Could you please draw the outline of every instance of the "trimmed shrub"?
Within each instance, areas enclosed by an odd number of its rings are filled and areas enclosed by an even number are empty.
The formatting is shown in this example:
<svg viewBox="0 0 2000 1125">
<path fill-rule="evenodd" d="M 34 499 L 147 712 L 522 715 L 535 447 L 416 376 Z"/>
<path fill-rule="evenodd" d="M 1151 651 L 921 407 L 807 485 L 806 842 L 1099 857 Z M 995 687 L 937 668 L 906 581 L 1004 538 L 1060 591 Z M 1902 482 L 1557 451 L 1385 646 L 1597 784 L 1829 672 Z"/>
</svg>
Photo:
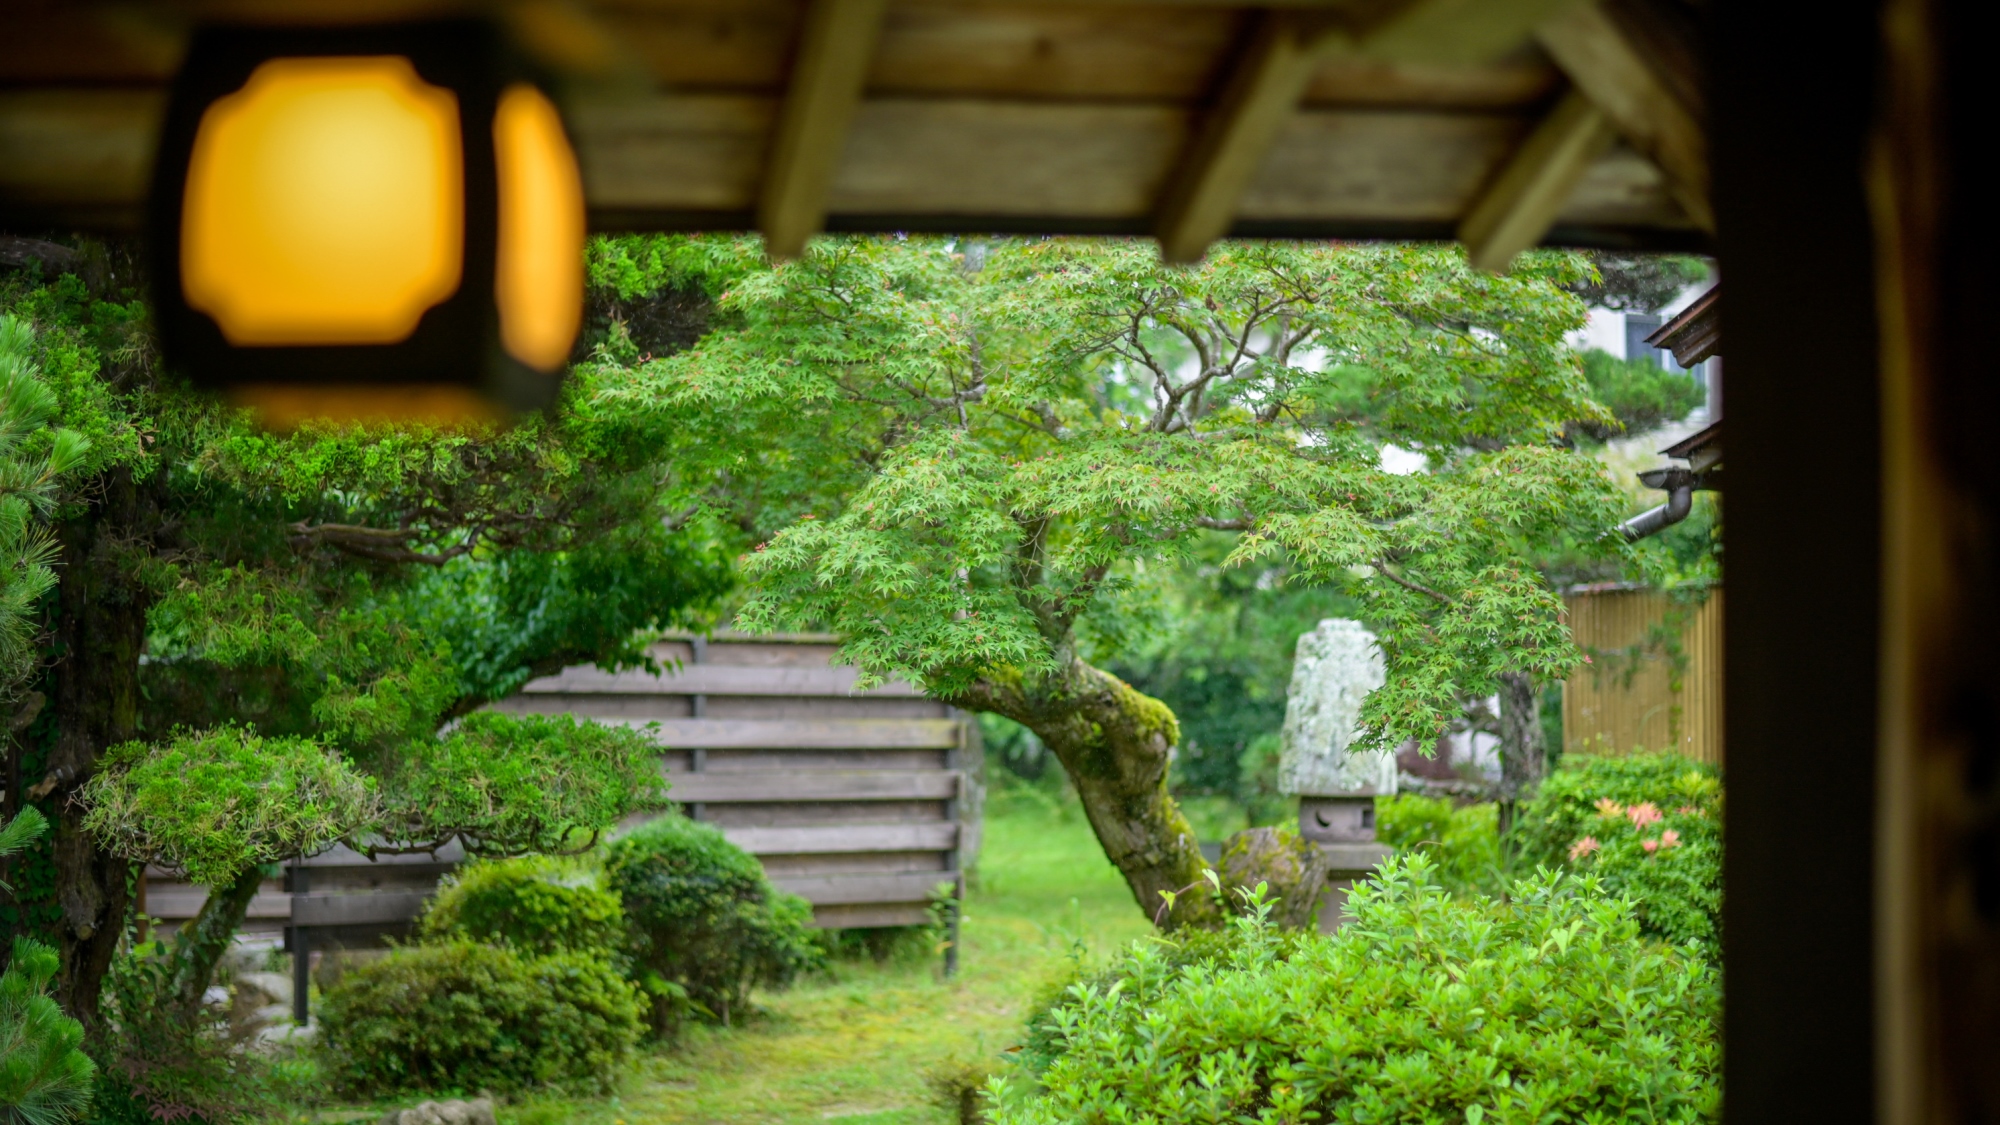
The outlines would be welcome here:
<svg viewBox="0 0 2000 1125">
<path fill-rule="evenodd" d="M 394 950 L 388 957 L 346 973 L 321 1005 L 321 1041 L 332 1080 L 343 1090 L 374 1096 L 397 1091 L 479 1092 L 511 1093 L 538 1087 L 606 1090 L 642 1032 L 642 1005 L 636 990 L 602 959 L 572 952 L 533 958 L 502 946 L 457 940 Z"/>
<path fill-rule="evenodd" d="M 1512 902 L 1450 896 L 1433 881 L 1434 865 L 1420 854 L 1391 860 L 1349 896 L 1355 919 L 1335 935 L 1281 936 L 1256 914 L 1239 918 L 1221 951 L 1177 964 L 1157 942 L 1140 942 L 1106 982 L 1076 985 L 1045 1018 L 1056 1048 L 1041 1064 L 1025 1059 L 1013 1078 L 988 1085 L 998 1125 L 1051 1125 L 1082 1121 L 1380 1122 L 1713 1121 L 1719 1112 L 1719 976 L 1704 960 L 1642 938 L 1629 901 L 1606 894 L 1596 879 L 1546 870 L 1512 885 Z"/>
<path fill-rule="evenodd" d="M 535 957 L 564 951 L 609 956 L 623 948 L 624 920 L 618 896 L 602 887 L 602 875 L 581 864 L 545 857 L 524 858 L 478 862 L 464 867 L 441 887 L 421 923 L 421 936 L 428 941 L 464 938 L 504 945 Z"/>
<path fill-rule="evenodd" d="M 1436 866 L 1436 880 L 1454 893 L 1497 893 L 1503 884 L 1495 805 L 1485 802 L 1456 808 L 1451 800 L 1410 793 L 1376 801 L 1378 839 L 1401 853 L 1422 850 Z"/>
<path fill-rule="evenodd" d="M 1608 890 L 1632 897 L 1643 932 L 1680 944 L 1699 942 L 1711 958 L 1720 956 L 1722 892 L 1721 851 L 1722 787 L 1716 769 L 1674 754 L 1657 753 L 1615 757 L 1570 756 L 1543 783 L 1535 799 L 1525 806 L 1517 824 L 1521 862 L 1527 865 L 1565 866 L 1598 876 Z"/>
<path fill-rule="evenodd" d="M 657 1033 L 671 1037 L 689 1006 L 727 1025 L 733 1013 L 743 1010 L 752 986 L 783 987 L 823 958 L 810 929 L 811 908 L 803 899 L 773 889 L 756 859 L 727 842 L 718 829 L 677 814 L 656 818 L 610 845 L 605 866 L 610 886 L 622 899 L 629 926 L 630 953 L 648 990 L 655 994 L 654 1025 Z"/>
</svg>

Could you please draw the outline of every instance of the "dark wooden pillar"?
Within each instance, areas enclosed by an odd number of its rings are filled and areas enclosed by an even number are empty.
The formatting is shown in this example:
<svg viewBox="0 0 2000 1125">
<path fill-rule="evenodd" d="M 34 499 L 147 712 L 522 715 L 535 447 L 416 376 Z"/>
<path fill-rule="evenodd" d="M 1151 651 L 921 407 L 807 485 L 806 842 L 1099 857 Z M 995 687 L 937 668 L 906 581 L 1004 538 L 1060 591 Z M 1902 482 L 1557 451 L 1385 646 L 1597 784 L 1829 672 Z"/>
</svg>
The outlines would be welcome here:
<svg viewBox="0 0 2000 1125">
<path fill-rule="evenodd" d="M 1877 14 L 1873 4 L 1837 3 L 1801 7 L 1769 0 L 1729 0 L 1713 5 L 1711 132 L 1724 299 L 1723 336 L 1729 379 L 1726 579 L 1729 589 L 1726 666 L 1729 807 L 1726 831 L 1726 1114 L 1733 1123 L 1809 1121 L 1821 1125 L 1872 1120 L 1875 1106 L 1871 928 L 1881 546 L 1878 365 L 1873 255 L 1863 169 L 1876 92 Z"/>
</svg>

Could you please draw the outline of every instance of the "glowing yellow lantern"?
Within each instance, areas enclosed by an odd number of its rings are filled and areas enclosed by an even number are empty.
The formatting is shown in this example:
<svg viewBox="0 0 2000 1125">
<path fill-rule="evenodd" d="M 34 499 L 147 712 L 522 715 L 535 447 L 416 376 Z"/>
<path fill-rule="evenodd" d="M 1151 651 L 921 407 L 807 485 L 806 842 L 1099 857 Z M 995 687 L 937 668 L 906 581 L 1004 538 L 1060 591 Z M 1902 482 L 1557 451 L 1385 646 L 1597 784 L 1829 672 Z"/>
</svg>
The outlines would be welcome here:
<svg viewBox="0 0 2000 1125">
<path fill-rule="evenodd" d="M 156 301 L 166 359 L 199 383 L 225 390 L 282 427 L 312 418 L 454 421 L 540 407 L 551 401 L 582 322 L 584 203 L 576 161 L 555 105 L 511 63 L 484 24 L 454 22 L 399 27 L 295 30 L 213 28 L 198 35 L 175 89 L 163 135 L 152 205 Z"/>
</svg>

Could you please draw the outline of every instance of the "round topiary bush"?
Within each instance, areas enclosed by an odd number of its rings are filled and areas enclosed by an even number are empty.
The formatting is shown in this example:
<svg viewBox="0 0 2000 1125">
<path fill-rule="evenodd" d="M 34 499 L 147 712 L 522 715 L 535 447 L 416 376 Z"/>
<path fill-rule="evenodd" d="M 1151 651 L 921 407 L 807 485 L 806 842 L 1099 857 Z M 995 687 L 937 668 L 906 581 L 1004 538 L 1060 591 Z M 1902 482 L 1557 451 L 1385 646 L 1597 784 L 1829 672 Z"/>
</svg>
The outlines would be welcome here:
<svg viewBox="0 0 2000 1125">
<path fill-rule="evenodd" d="M 349 972 L 327 994 L 321 1006 L 321 1049 L 336 1087 L 373 1096 L 398 1090 L 507 1093 L 540 1087 L 598 1090 L 609 1088 L 615 1068 L 627 1058 L 643 1030 L 641 1001 L 637 991 L 601 958 L 571 952 L 533 958 L 506 947 L 463 940 L 396 949 L 387 957 Z"/>
<path fill-rule="evenodd" d="M 621 897 L 628 921 L 631 954 L 654 998 L 655 1031 L 671 1036 L 689 1005 L 727 1025 L 733 1013 L 742 1009 L 753 986 L 782 987 L 822 959 L 810 929 L 811 908 L 803 899 L 773 889 L 756 859 L 727 842 L 717 828 L 673 814 L 655 819 L 611 844 L 604 864 L 611 889 Z"/>
<path fill-rule="evenodd" d="M 619 897 L 602 886 L 602 875 L 583 864 L 540 856 L 474 863 L 465 867 L 443 885 L 422 920 L 421 935 L 427 941 L 461 938 L 500 944 L 537 957 L 564 951 L 609 956 L 623 947 L 625 926 Z"/>
<path fill-rule="evenodd" d="M 1451 896 L 1432 881 L 1432 863 L 1420 854 L 1392 861 L 1348 898 L 1355 919 L 1335 935 L 1284 936 L 1255 916 L 1240 918 L 1225 949 L 1189 961 L 1142 942 L 1110 976 L 1076 986 L 1036 1022 L 1049 1031 L 1050 1047 L 991 1085 L 995 1125 L 1051 1125 L 1081 1121 L 1398 1122 L 1709 1121 L 1719 1113 L 1719 978 L 1707 961 L 1642 936 L 1628 900 L 1606 894 L 1595 879 L 1547 870 L 1513 884 L 1511 902 Z"/>
</svg>

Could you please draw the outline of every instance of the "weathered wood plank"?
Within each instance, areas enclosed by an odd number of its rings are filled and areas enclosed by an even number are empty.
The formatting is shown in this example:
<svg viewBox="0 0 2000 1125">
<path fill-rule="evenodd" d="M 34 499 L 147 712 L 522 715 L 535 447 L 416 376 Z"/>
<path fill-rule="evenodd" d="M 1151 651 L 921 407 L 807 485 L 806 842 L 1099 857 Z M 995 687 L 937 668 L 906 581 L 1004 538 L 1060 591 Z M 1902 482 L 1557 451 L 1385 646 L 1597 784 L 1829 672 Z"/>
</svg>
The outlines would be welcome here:
<svg viewBox="0 0 2000 1125">
<path fill-rule="evenodd" d="M 826 826 L 835 824 L 930 823 L 947 821 L 950 801 L 943 799 L 922 800 L 755 802 L 710 804 L 701 809 L 701 820 L 722 827 Z"/>
<path fill-rule="evenodd" d="M 922 698 L 921 690 L 906 681 L 896 680 L 862 692 L 854 690 L 859 671 L 850 667 L 792 667 L 752 666 L 717 663 L 687 664 L 655 674 L 639 668 L 610 674 L 591 666 L 572 667 L 559 674 L 532 680 L 520 689 L 523 694 L 566 693 L 614 694 L 695 694 L 761 696 L 820 696 L 866 698 Z"/>
<path fill-rule="evenodd" d="M 1101 218 L 1150 216 L 1166 174 L 1186 135 L 1192 111 L 1180 106 L 872 99 L 862 105 L 829 200 L 831 212 L 858 214 L 912 212 L 971 215 L 1054 215 Z"/>
<path fill-rule="evenodd" d="M 722 774 L 733 773 L 778 773 L 829 770 L 938 770 L 949 768 L 948 751 L 933 748 L 891 750 L 859 749 L 766 751 L 762 750 L 714 749 L 706 751 L 703 772 Z"/>
<path fill-rule="evenodd" d="M 1582 93 L 1572 91 L 1555 107 L 1468 211 L 1459 231 L 1471 264 L 1478 269 L 1497 272 L 1505 270 L 1517 254 L 1540 241 L 1591 164 L 1609 145 L 1616 134 L 1608 117 Z"/>
<path fill-rule="evenodd" d="M 757 857 L 770 877 L 877 874 L 900 874 L 920 872 L 948 873 L 952 866 L 949 861 L 953 853 L 947 850 L 821 853 L 774 853 Z"/>
<path fill-rule="evenodd" d="M 826 904 L 814 906 L 813 927 L 825 929 L 844 929 L 881 928 L 923 925 L 930 921 L 929 904 L 881 905 L 859 904 Z"/>
<path fill-rule="evenodd" d="M 1302 104 L 1308 108 L 1418 109 L 1467 112 L 1522 111 L 1543 103 L 1562 82 L 1562 76 L 1540 51 L 1528 47 L 1485 64 L 1456 66 L 1403 62 L 1337 53 L 1323 55 L 1319 67 L 1303 95 Z"/>
<path fill-rule="evenodd" d="M 780 261 L 802 254 L 807 240 L 823 227 L 829 187 L 843 152 L 882 23 L 887 0 L 810 0 L 767 158 L 758 203 L 758 225 L 764 234 L 767 253 Z"/>
<path fill-rule="evenodd" d="M 775 97 L 688 95 L 577 99 L 570 105 L 567 119 L 577 150 L 589 204 L 594 211 L 740 212 L 748 218 L 777 106 Z"/>
<path fill-rule="evenodd" d="M 835 216 L 927 213 L 967 217 L 1043 216 L 1054 230 L 1078 222 L 1146 221 L 1191 123 L 1189 111 L 1162 105 L 1082 105 L 881 99 L 863 103 L 830 203 Z M 1533 121 L 1515 114 L 1308 108 L 1290 117 L 1240 202 L 1240 219 L 1306 221 L 1333 215 L 1352 221 L 1426 221 L 1454 225 L 1475 193 L 1533 126 Z M 721 99 L 661 99 L 652 118 L 645 148 L 624 154 L 609 137 L 594 149 L 585 139 L 586 159 L 600 162 L 592 199 L 635 212 L 679 213 L 747 205 L 754 176 L 755 138 L 742 138 L 744 157 L 734 200 L 708 192 L 699 173 L 694 189 L 676 183 L 668 168 L 706 159 L 691 149 L 681 156 L 684 118 L 696 108 L 706 122 Z M 1633 222 L 1681 227 L 1687 222 L 1671 199 L 1660 193 L 1650 215 L 1635 215 Z"/>
<path fill-rule="evenodd" d="M 921 696 L 857 697 L 816 696 L 794 697 L 708 695 L 703 717 L 714 719 L 799 719 L 822 720 L 857 719 L 935 719 L 947 717 L 951 712 L 947 705 Z"/>
<path fill-rule="evenodd" d="M 724 835 L 731 843 L 753 854 L 849 853 L 875 851 L 916 851 L 956 847 L 959 826 L 952 822 L 933 823 L 796 827 L 737 827 L 724 829 Z"/>
<path fill-rule="evenodd" d="M 685 803 L 946 799 L 956 795 L 960 779 L 955 771 L 803 771 L 783 775 L 690 773 L 671 777 L 670 798 Z"/>
<path fill-rule="evenodd" d="M 1375 16 L 1362 26 L 1353 28 L 1344 36 L 1357 52 L 1392 60 L 1450 66 L 1483 64 L 1526 43 L 1535 27 L 1578 0 L 1409 0 L 1401 5 L 1373 5 L 1358 9 Z"/>
<path fill-rule="evenodd" d="M 814 904 L 922 903 L 928 900 L 936 888 L 954 881 L 945 873 L 921 872 L 900 875 L 822 876 L 779 876 L 772 879 L 773 884 Z"/>
<path fill-rule="evenodd" d="M 847 228 L 919 223 L 927 215 L 965 230 L 1033 223 L 1042 230 L 1145 231 L 1173 156 L 1186 141 L 1191 111 L 1170 105 L 878 100 L 863 104 L 832 191 L 830 224 Z M 1513 114 L 1307 109 L 1288 120 L 1237 210 L 1246 230 L 1336 233 L 1377 229 L 1437 237 L 1452 230 L 1470 199 L 1530 125 Z M 596 221 L 631 225 L 748 223 L 774 99 L 731 95 L 648 95 L 632 99 L 580 101 L 570 113 Z M 48 223 L 110 228 L 137 223 L 162 95 L 145 89 L 0 92 L 0 224 Z M 1681 207 L 1625 170 L 1603 178 L 1629 197 L 1612 207 L 1576 207 L 1572 228 L 1608 221 L 1625 237 L 1692 228 Z M 1578 188 L 1579 201 L 1608 165 L 1602 160 Z"/>
<path fill-rule="evenodd" d="M 421 914 L 430 895 L 408 891 L 352 894 L 309 894 L 293 897 L 291 924 L 307 926 L 383 924 L 413 921 Z"/>
<path fill-rule="evenodd" d="M 1530 120 L 1507 114 L 1384 113 L 1342 110 L 1306 111 L 1294 115 L 1283 128 L 1259 176 L 1248 186 L 1238 216 L 1255 220 L 1296 219 L 1331 210 L 1357 218 L 1378 221 L 1455 221 L 1464 205 L 1531 126 Z"/>
<path fill-rule="evenodd" d="M 730 719 L 667 719 L 655 723 L 638 720 L 606 720 L 617 724 L 640 727 L 662 746 L 679 749 L 693 747 L 763 749 L 907 749 L 948 748 L 958 743 L 960 722 L 948 719 L 767 720 Z"/>
<path fill-rule="evenodd" d="M 204 887 L 183 885 L 165 887 L 149 886 L 145 914 L 166 922 L 182 922 L 194 917 L 206 901 L 208 892 Z M 254 919 L 289 919 L 291 912 L 291 896 L 281 891 L 261 891 L 253 897 L 247 917 Z"/>
</svg>

